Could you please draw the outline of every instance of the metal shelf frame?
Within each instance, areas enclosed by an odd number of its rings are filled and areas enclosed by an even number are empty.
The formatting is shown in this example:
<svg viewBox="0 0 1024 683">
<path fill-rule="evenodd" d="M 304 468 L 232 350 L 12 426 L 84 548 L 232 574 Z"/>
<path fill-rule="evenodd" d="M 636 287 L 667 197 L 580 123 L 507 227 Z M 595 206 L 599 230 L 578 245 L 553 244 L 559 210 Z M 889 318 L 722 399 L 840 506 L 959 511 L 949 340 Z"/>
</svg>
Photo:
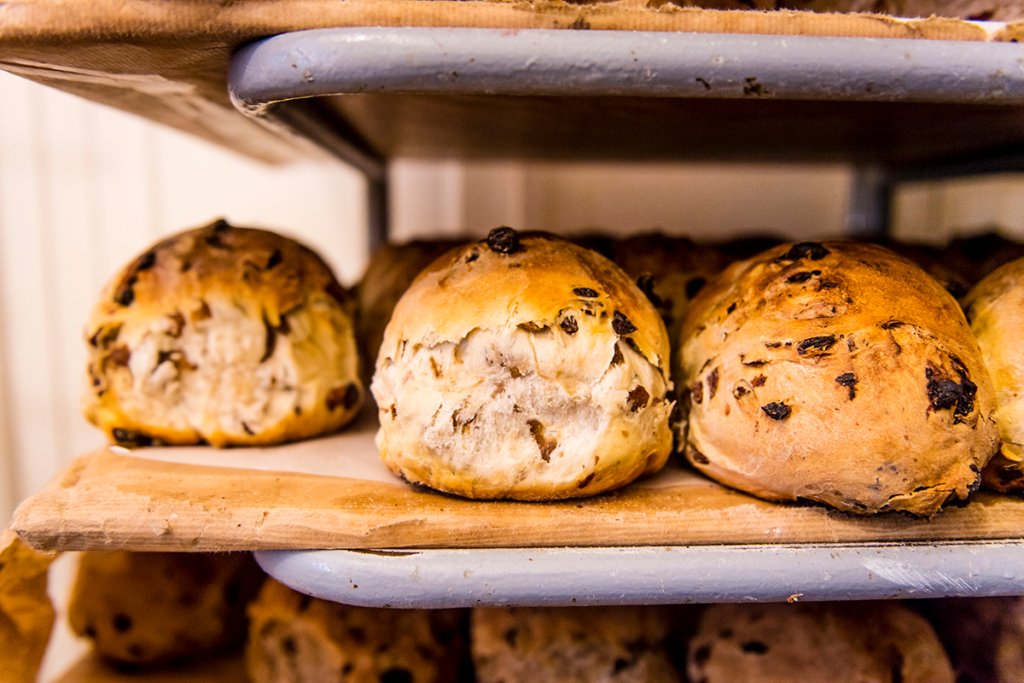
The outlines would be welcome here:
<svg viewBox="0 0 1024 683">
<path fill-rule="evenodd" d="M 314 98 L 360 93 L 453 96 L 543 96 L 738 99 L 760 98 L 800 101 L 1024 105 L 1024 47 L 1014 43 L 725 34 L 690 34 L 657 32 L 475 29 L 471 28 L 370 28 L 305 30 L 276 36 L 247 46 L 234 56 L 228 75 L 229 94 L 238 109 L 252 118 L 299 133 L 364 172 L 370 184 L 371 244 L 387 240 L 387 159 L 363 135 Z M 991 150 L 913 165 L 863 164 L 856 166 L 848 223 L 851 234 L 866 236 L 887 233 L 891 200 L 897 184 L 913 180 L 1024 170 L 1024 136 L 1020 148 Z"/>
<path fill-rule="evenodd" d="M 426 608 L 492 606 L 562 606 L 744 602 L 818 601 L 1024 595 L 1024 541 L 914 544 L 893 543 L 671 547 L 357 551 L 258 551 L 255 558 L 269 575 L 301 592 L 333 601 L 362 606 L 404 608 Z"/>
<path fill-rule="evenodd" d="M 848 221 L 850 233 L 865 236 L 885 234 L 895 187 L 907 181 L 1024 170 L 1024 46 L 1010 43 L 608 31 L 501 30 L 456 28 L 344 28 L 287 33 L 249 45 L 235 55 L 227 78 L 234 106 L 253 119 L 306 138 L 362 171 L 370 183 L 371 245 L 387 240 L 387 153 L 326 100 L 349 96 L 427 96 L 445 98 L 647 98 L 651 100 L 761 100 L 874 103 L 927 103 L 936 107 L 1003 106 L 1021 112 L 1019 132 L 1011 126 L 1016 145 L 1001 144 L 922 161 L 851 159 L 855 170 Z M 306 594 L 355 605 L 414 608 L 490 605 L 596 605 L 653 603 L 876 599 L 1024 594 L 1024 540 L 981 542 L 899 543 L 613 548 L 572 548 L 382 551 L 259 551 L 256 558 L 270 575 Z"/>
</svg>

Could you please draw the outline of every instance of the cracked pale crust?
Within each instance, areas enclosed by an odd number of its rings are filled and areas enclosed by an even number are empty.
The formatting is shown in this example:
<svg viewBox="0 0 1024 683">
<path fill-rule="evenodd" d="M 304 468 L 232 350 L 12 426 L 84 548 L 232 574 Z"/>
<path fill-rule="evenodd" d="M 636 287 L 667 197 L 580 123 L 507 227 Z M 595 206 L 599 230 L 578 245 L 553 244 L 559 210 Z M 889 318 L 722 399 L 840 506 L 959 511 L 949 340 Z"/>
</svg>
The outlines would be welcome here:
<svg viewBox="0 0 1024 683">
<path fill-rule="evenodd" d="M 318 435 L 339 429 L 357 413 L 363 394 L 352 320 L 354 303 L 319 256 L 297 242 L 267 231 L 231 227 L 220 221 L 205 227 L 180 233 L 155 245 L 126 266 L 104 289 L 84 331 L 89 359 L 83 403 L 84 416 L 114 439 L 146 444 L 263 445 Z"/>
<path fill-rule="evenodd" d="M 499 255 L 480 242 L 448 253 L 425 270 L 399 302 L 382 344 L 372 389 L 380 411 L 381 427 L 376 440 L 384 462 L 396 473 L 414 482 L 472 498 L 543 500 L 585 496 L 616 488 L 662 467 L 672 447 L 667 418 L 673 404 L 666 400 L 668 343 L 664 325 L 646 297 L 616 266 L 600 255 L 555 238 L 522 235 L 520 251 Z M 621 334 L 612 327 L 617 312 L 637 329 Z M 593 290 L 594 296 L 582 296 L 573 290 Z"/>
<path fill-rule="evenodd" d="M 994 420 L 994 394 L 976 342 L 956 301 L 920 269 L 883 248 L 864 244 L 825 242 L 828 255 L 818 259 L 786 259 L 793 245 L 786 244 L 734 265 L 704 289 L 693 302 L 683 330 L 682 373 L 690 406 L 685 455 L 698 469 L 725 484 L 771 500 L 813 500 L 861 514 L 900 509 L 920 516 L 932 516 L 948 498 L 965 498 L 978 483 L 980 471 L 999 446 Z M 966 388 L 963 376 L 976 386 L 976 395 L 953 406 L 936 394 L 935 387 Z"/>
<path fill-rule="evenodd" d="M 981 349 L 982 355 L 993 381 L 998 406 L 995 415 L 1002 443 L 1001 450 L 984 471 L 984 484 L 998 491 L 1024 490 L 1024 258 L 1000 267 L 977 284 L 963 300 L 963 306 Z"/>
</svg>

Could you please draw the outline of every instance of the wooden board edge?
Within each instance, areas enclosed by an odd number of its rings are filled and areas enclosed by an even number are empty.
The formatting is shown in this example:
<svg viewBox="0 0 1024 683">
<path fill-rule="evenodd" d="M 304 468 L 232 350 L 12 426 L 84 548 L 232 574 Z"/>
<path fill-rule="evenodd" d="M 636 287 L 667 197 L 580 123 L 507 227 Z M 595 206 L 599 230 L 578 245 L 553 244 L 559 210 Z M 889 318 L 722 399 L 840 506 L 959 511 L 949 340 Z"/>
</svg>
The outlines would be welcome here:
<svg viewBox="0 0 1024 683">
<path fill-rule="evenodd" d="M 679 488 L 657 490 L 634 486 L 596 498 L 548 503 L 486 502 L 459 499 L 442 494 L 374 482 L 330 477 L 171 464 L 112 455 L 102 450 L 79 459 L 16 510 L 14 527 L 27 545 L 44 550 L 246 551 L 275 549 L 483 548 L 492 547 L 596 547 L 693 545 L 811 544 L 1007 540 L 1024 539 L 1024 498 L 980 491 L 969 505 L 944 509 L 933 521 L 912 519 L 898 513 L 864 518 L 815 506 L 771 504 L 707 481 Z"/>
</svg>

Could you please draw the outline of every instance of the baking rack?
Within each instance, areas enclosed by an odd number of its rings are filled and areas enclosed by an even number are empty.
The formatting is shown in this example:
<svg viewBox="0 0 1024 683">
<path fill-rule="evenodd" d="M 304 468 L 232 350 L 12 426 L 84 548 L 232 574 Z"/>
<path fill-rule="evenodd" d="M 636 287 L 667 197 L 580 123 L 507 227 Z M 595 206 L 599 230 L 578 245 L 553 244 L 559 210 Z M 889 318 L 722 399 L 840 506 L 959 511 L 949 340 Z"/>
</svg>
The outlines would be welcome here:
<svg viewBox="0 0 1024 683">
<path fill-rule="evenodd" d="M 895 187 L 912 180 L 1024 170 L 1024 47 L 1014 43 L 723 34 L 449 28 L 348 28 L 305 31 L 271 37 L 242 49 L 232 61 L 227 84 L 235 107 L 259 122 L 303 136 L 362 170 L 371 184 L 371 234 L 377 244 L 387 239 L 387 162 L 395 156 L 486 158 L 842 161 L 855 167 L 848 222 L 851 234 L 885 234 Z M 534 604 L 598 604 L 855 599 L 1024 594 L 1024 545 L 1018 540 L 971 542 L 655 547 L 364 551 L 259 551 L 256 557 L 270 574 L 305 593 L 352 604 L 404 607 Z"/>
<path fill-rule="evenodd" d="M 1024 49 L 1017 43 L 995 42 L 579 30 L 443 28 L 370 28 L 315 29 L 279 35 L 244 47 L 232 60 L 227 85 L 235 107 L 258 122 L 308 138 L 363 172 L 370 183 L 370 235 L 374 245 L 387 240 L 387 161 L 396 156 L 427 157 L 637 160 L 705 160 L 847 162 L 855 167 L 848 226 L 853 235 L 885 234 L 895 186 L 911 180 L 1024 170 Z M 992 34 L 1003 25 L 980 22 Z"/>
</svg>

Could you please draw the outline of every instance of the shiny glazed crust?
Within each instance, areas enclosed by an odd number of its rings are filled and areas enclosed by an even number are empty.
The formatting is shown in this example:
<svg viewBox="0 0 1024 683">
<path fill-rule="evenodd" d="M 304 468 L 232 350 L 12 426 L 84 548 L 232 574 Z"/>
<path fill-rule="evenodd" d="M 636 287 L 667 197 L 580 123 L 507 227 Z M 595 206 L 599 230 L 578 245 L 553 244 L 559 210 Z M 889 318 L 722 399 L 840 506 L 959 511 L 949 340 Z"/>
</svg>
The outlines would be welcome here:
<svg viewBox="0 0 1024 683">
<path fill-rule="evenodd" d="M 997 449 L 994 394 L 977 345 L 955 300 L 919 268 L 882 247 L 865 244 L 829 242 L 783 245 L 732 266 L 697 295 L 683 328 L 682 375 L 690 405 L 685 455 L 697 468 L 720 482 L 770 500 L 813 500 L 861 514 L 898 510 L 929 517 L 949 498 L 965 498 L 979 484 L 979 473 Z"/>
<path fill-rule="evenodd" d="M 237 228 L 220 221 L 203 228 L 187 231 L 160 242 L 130 263 L 106 286 L 85 330 L 89 358 L 87 384 L 83 402 L 85 416 L 115 440 L 139 445 L 209 443 L 216 446 L 269 444 L 327 433 L 341 427 L 357 413 L 363 394 L 352 322 L 354 303 L 319 256 L 297 242 L 267 231 Z"/>
<path fill-rule="evenodd" d="M 997 269 L 976 285 L 963 300 L 963 307 L 979 345 L 995 389 L 997 406 L 995 419 L 1002 442 L 1001 451 L 984 470 L 983 482 L 988 487 L 1001 491 L 1024 490 L 1024 259 L 1019 259 Z"/>
<path fill-rule="evenodd" d="M 648 299 L 614 264 L 597 254 L 551 236 L 522 235 L 513 253 L 496 252 L 484 241 L 451 251 L 423 271 L 396 307 L 378 357 L 372 389 L 380 410 L 381 427 L 376 440 L 384 461 L 395 473 L 413 482 L 472 498 L 542 500 L 586 496 L 622 486 L 638 476 L 659 470 L 671 452 L 667 392 L 668 343 L 665 327 Z"/>
<path fill-rule="evenodd" d="M 760 683 L 892 683 L 953 683 L 954 675 L 947 656 L 930 624 L 922 617 L 897 602 L 878 601 L 869 603 L 745 604 L 720 604 L 709 607 L 702 617 L 698 631 L 689 648 L 687 668 L 690 680 L 711 683 L 732 683 L 738 681 L 756 681 Z"/>
</svg>

